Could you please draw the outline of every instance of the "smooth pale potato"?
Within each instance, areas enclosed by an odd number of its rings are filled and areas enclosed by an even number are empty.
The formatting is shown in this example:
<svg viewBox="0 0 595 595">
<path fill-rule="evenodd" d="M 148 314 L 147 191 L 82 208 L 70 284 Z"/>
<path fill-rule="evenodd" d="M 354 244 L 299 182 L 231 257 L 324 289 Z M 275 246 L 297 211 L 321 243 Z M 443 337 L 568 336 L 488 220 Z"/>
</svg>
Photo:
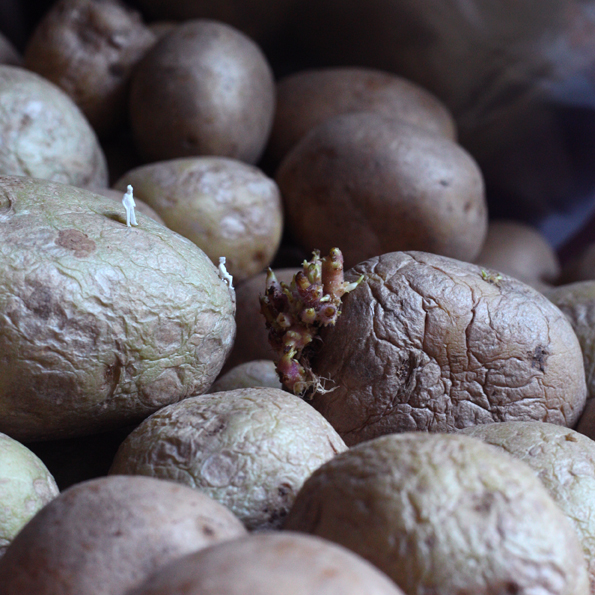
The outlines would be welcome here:
<svg viewBox="0 0 595 595">
<path fill-rule="evenodd" d="M 595 442 L 573 430 L 541 422 L 506 422 L 502 423 L 487 424 L 461 430 L 465 434 L 502 449 L 514 457 L 529 465 L 546 488 L 556 503 L 571 521 L 581 542 L 589 573 L 591 593 L 595 593 L 595 500 L 592 496 L 595 492 Z"/>
<path fill-rule="evenodd" d="M 104 477 L 75 485 L 61 494 L 35 516 L 13 541 L 0 563 L 0 593 L 6 595 L 124 595 L 141 584 L 161 567 L 180 557 L 222 541 L 238 538 L 245 534 L 245 529 L 229 510 L 202 494 L 185 486 L 148 477 Z"/>
<path fill-rule="evenodd" d="M 283 389 L 277 373 L 275 363 L 271 360 L 256 360 L 243 363 L 233 368 L 218 378 L 216 382 L 212 385 L 208 392 L 212 393 L 243 388 L 266 387 Z"/>
<path fill-rule="evenodd" d="M 115 187 L 124 192 L 129 184 L 133 186 L 135 195 L 156 210 L 167 226 L 195 243 L 218 265 L 220 256 L 226 258 L 226 267 L 237 283 L 259 273 L 272 262 L 281 240 L 283 217 L 280 194 L 276 184 L 257 168 L 237 160 L 219 157 L 194 157 L 157 162 L 133 169 L 118 180 Z"/>
<path fill-rule="evenodd" d="M 0 312 L 0 430 L 22 441 L 62 438 L 104 431 L 138 422 L 166 404 L 206 391 L 212 385 L 232 345 L 235 330 L 234 295 L 206 255 L 189 241 L 138 212 L 138 227 L 127 227 L 121 204 L 78 188 L 22 177 L 0 177 Z"/>
<path fill-rule="evenodd" d="M 585 370 L 588 394 L 588 399 L 595 397 L 595 280 L 572 283 L 549 289 L 545 295 L 567 316 L 578 338 L 582 352 Z"/>
<path fill-rule="evenodd" d="M 331 423 L 349 445 L 388 433 L 414 430 L 449 432 L 468 426 L 499 421 L 522 421 L 537 420 L 573 427 L 581 414 L 586 398 L 585 373 L 580 345 L 571 325 L 562 312 L 540 293 L 517 280 L 469 263 L 421 252 L 395 252 L 365 261 L 346 273 L 345 278 L 351 282 L 363 275 L 362 283 L 344 297 L 342 313 L 335 326 L 322 329 L 320 348 L 312 360 L 312 368 L 331 392 L 314 393 L 312 403 Z"/>
<path fill-rule="evenodd" d="M 302 484 L 313 471 L 336 454 L 346 449 L 344 442 L 324 418 L 300 398 L 275 388 L 260 387 L 233 390 L 191 398 L 162 409 L 140 424 L 122 444 L 114 460 L 109 474 L 145 475 L 174 480 L 197 489 L 228 507 L 251 530 L 278 528 Z"/>
<path fill-rule="evenodd" d="M 224 374 L 237 365 L 250 361 L 261 359 L 277 360 L 278 356 L 268 342 L 268 333 L 265 323 L 265 319 L 260 310 L 259 296 L 264 294 L 266 286 L 266 273 L 262 273 L 242 283 L 236 288 L 236 316 L 237 332 L 233 348 L 222 370 Z M 274 269 L 278 281 L 290 284 L 293 277 L 301 268 Z"/>
<path fill-rule="evenodd" d="M 332 117 L 351 112 L 372 112 L 399 119 L 452 140 L 456 140 L 456 125 L 452 116 L 444 105 L 433 95 L 418 85 L 394 74 L 373 69 L 342 67 L 305 70 L 284 77 L 277 84 L 277 106 L 267 152 L 277 165 L 289 151 L 308 131 Z"/>
<path fill-rule="evenodd" d="M 0 434 L 0 558 L 14 538 L 27 522 L 44 506 L 59 494 L 59 490 L 53 477 L 41 460 L 30 450 L 23 445 L 4 434 Z"/>
<path fill-rule="evenodd" d="M 285 528 L 317 535 L 343 545 L 367 559 L 388 575 L 407 594 L 453 595 L 463 593 L 486 595 L 497 593 L 537 593 L 577 595 L 589 593 L 589 581 L 582 549 L 574 528 L 527 465 L 493 447 L 467 436 L 412 432 L 385 436 L 360 444 L 337 456 L 313 473 L 300 491 L 285 523 Z"/>
<path fill-rule="evenodd" d="M 391 581 L 374 567 L 352 552 L 328 541 L 315 537 L 289 532 L 254 535 L 234 540 L 185 557 L 172 563 L 147 580 L 145 584 L 129 595 L 243 595 L 247 593 L 262 595 L 368 595 L 401 595 L 402 591 Z"/>
<path fill-rule="evenodd" d="M 64 92 L 50 82 L 38 75 L 19 67 L 0 65 L 0 138 L 4 139 L 0 146 L 0 175 L 28 176 L 81 187 L 107 187 L 108 177 L 105 158 L 94 132 L 80 110 Z"/>
<path fill-rule="evenodd" d="M 496 270 L 516 278 L 539 289 L 555 282 L 560 273 L 560 264 L 554 250 L 543 235 L 533 227 L 517 221 L 509 220 L 497 220 L 489 223 L 487 235 L 481 251 L 475 260 L 477 264 Z"/>
<path fill-rule="evenodd" d="M 418 127 L 373 113 L 354 113 L 331 118 L 310 131 L 286 156 L 276 174 L 286 210 L 287 226 L 296 240 L 308 251 L 318 249 L 325 254 L 336 245 L 343 253 L 347 268 L 365 259 L 395 250 L 422 250 L 456 258 L 473 260 L 480 251 L 487 228 L 487 209 L 481 172 L 469 154 L 451 140 L 429 133 Z"/>
<path fill-rule="evenodd" d="M 27 43 L 24 65 L 58 86 L 76 103 L 98 134 L 104 136 L 114 133 L 123 125 L 126 117 L 128 85 L 133 67 L 155 42 L 157 37 L 142 23 L 139 13 L 129 8 L 118 0 L 58 0 L 50 9 L 39 23 Z"/>
<path fill-rule="evenodd" d="M 150 162 L 188 156 L 213 155 L 229 157 L 254 164 L 262 153 L 271 128 L 275 101 L 275 92 L 272 71 L 259 47 L 248 37 L 228 25 L 210 20 L 195 20 L 183 23 L 161 38 L 136 67 L 131 84 L 129 110 L 133 134 L 138 151 Z"/>
</svg>

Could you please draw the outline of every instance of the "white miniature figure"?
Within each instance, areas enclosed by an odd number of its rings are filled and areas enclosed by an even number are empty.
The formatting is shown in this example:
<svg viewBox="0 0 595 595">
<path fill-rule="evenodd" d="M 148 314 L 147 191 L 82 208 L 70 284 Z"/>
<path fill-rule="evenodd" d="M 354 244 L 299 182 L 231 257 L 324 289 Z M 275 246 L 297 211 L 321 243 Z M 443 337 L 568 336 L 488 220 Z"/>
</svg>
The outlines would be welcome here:
<svg viewBox="0 0 595 595">
<path fill-rule="evenodd" d="M 228 272 L 225 266 L 226 261 L 226 257 L 223 256 L 219 258 L 219 274 L 220 278 L 226 282 L 231 289 L 233 289 L 233 284 L 232 286 L 233 279 L 232 275 Z"/>
<path fill-rule="evenodd" d="M 136 205 L 133 196 L 133 188 L 131 185 L 127 185 L 127 190 L 122 199 L 122 203 L 126 211 L 126 216 L 127 226 L 130 227 L 131 225 L 136 226 L 138 225 L 135 214 L 134 208 Z"/>
</svg>

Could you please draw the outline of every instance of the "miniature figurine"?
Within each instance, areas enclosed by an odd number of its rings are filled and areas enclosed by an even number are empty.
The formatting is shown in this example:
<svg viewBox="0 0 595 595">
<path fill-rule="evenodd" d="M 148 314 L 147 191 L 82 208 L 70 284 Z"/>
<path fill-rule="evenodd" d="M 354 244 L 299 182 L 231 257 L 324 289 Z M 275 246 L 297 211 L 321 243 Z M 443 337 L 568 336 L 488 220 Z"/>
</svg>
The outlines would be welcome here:
<svg viewBox="0 0 595 595">
<path fill-rule="evenodd" d="M 232 275 L 228 272 L 225 266 L 226 261 L 226 257 L 223 256 L 219 258 L 219 274 L 220 278 L 226 282 L 231 289 L 233 289 L 233 284 L 232 286 L 233 279 Z"/>
<path fill-rule="evenodd" d="M 133 196 L 133 188 L 131 185 L 127 185 L 127 190 L 122 199 L 122 203 L 126 211 L 126 222 L 128 227 L 132 226 L 130 225 L 136 226 L 138 225 L 135 214 L 134 208 L 136 205 Z"/>
</svg>

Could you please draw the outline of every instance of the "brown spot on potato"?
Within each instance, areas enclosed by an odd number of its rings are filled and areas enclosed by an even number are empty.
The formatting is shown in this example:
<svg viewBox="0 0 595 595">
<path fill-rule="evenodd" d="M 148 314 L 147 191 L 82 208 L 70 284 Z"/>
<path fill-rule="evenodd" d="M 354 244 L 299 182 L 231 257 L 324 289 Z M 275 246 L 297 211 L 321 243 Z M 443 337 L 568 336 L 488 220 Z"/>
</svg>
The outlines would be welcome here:
<svg viewBox="0 0 595 595">
<path fill-rule="evenodd" d="M 547 350 L 543 346 L 539 345 L 535 349 L 532 356 L 532 367 L 538 369 L 542 372 L 545 372 L 545 365 L 548 354 Z"/>
<path fill-rule="evenodd" d="M 55 242 L 55 244 L 73 252 L 75 257 L 81 258 L 91 255 L 96 249 L 96 243 L 85 234 L 75 229 L 68 229 L 66 230 L 60 230 L 59 235 Z"/>
</svg>

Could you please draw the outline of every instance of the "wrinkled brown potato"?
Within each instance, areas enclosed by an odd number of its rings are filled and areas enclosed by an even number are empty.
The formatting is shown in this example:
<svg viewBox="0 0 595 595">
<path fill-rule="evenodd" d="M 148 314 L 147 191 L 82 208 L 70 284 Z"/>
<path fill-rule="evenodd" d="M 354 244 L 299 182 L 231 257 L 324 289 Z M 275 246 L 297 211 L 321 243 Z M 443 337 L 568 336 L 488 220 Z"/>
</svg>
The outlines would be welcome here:
<svg viewBox="0 0 595 595">
<path fill-rule="evenodd" d="M 222 371 L 225 373 L 237 365 L 250 361 L 262 359 L 277 360 L 277 354 L 268 343 L 268 332 L 265 325 L 265 320 L 260 311 L 259 296 L 264 294 L 266 285 L 266 273 L 262 273 L 242 283 L 236 288 L 236 318 L 237 330 L 234 345 Z M 274 269 L 278 281 L 289 284 L 294 276 L 301 268 Z"/>
<path fill-rule="evenodd" d="M 372 112 L 399 119 L 452 140 L 456 140 L 456 125 L 452 116 L 438 99 L 420 86 L 394 74 L 372 69 L 344 67 L 300 71 L 281 79 L 277 85 L 277 107 L 267 153 L 278 164 L 289 151 L 308 131 L 332 117 L 351 112 Z"/>
<path fill-rule="evenodd" d="M 0 434 L 0 558 L 13 539 L 28 521 L 44 506 L 57 496 L 59 492 L 56 482 L 47 468 L 39 458 L 30 450 L 23 445 L 4 434 Z"/>
<path fill-rule="evenodd" d="M 262 52 L 254 42 L 232 27 L 214 21 L 197 20 L 183 23 L 159 40 L 135 69 L 130 90 L 130 119 L 137 149 L 147 160 L 157 161 L 195 155 L 215 155 L 229 157 L 254 164 L 262 153 L 271 128 L 275 101 L 275 92 L 272 72 Z"/>
<path fill-rule="evenodd" d="M 170 482 L 144 477 L 108 477 L 78 484 L 63 493 L 37 514 L 15 539 L 0 562 L 1 594 L 7 595 L 125 595 L 161 567 L 178 558 L 219 542 L 237 538 L 246 533 L 244 527 L 227 509 L 199 492 Z"/>
<path fill-rule="evenodd" d="M 481 251 L 475 262 L 483 266 L 494 269 L 523 281 L 539 289 L 549 283 L 554 283 L 559 275 L 560 271 L 560 266 L 556 253 L 543 235 L 536 229 L 526 224 L 510 220 L 490 221 L 485 242 Z"/>
<path fill-rule="evenodd" d="M 300 398 L 275 388 L 246 388 L 192 398 L 162 409 L 143 422 L 122 444 L 110 469 L 110 474 L 146 475 L 173 480 L 198 489 L 229 508 L 250 530 L 278 528 L 302 484 L 315 469 L 346 448 L 344 443 L 326 420 Z"/>
<path fill-rule="evenodd" d="M 579 340 L 583 356 L 589 400 L 595 396 L 595 281 L 584 281 L 561 286 L 548 290 L 546 295 L 568 318 Z"/>
<path fill-rule="evenodd" d="M 36 74 L 17 67 L 0 65 L 0 102 L 3 108 L 0 114 L 0 175 L 28 176 L 81 187 L 107 187 L 108 176 L 105 159 L 94 132 L 79 109 L 66 94 L 53 84 Z"/>
<path fill-rule="evenodd" d="M 285 524 L 285 529 L 302 531 L 323 537 L 347 547 L 373 563 L 390 577 L 408 594 L 456 595 L 462 593 L 489 595 L 506 593 L 589 594 L 589 582 L 581 545 L 571 524 L 527 465 L 494 448 L 466 436 L 413 433 L 385 436 L 354 447 L 325 464 L 309 478 L 298 495 Z"/>
<path fill-rule="evenodd" d="M 5 64 L 9 65 L 20 66 L 22 62 L 22 58 L 9 40 L 0 32 L 0 64 Z"/>
<path fill-rule="evenodd" d="M 480 251 L 487 228 L 487 210 L 481 173 L 471 156 L 451 140 L 429 133 L 418 127 L 373 113 L 355 113 L 335 117 L 311 130 L 286 156 L 276 175 L 286 208 L 287 224 L 295 238 L 309 251 L 318 248 L 325 254 L 334 246 L 341 247 L 347 268 L 367 258 L 396 250 L 422 250 L 471 261 Z"/>
<path fill-rule="evenodd" d="M 299 4 L 298 0 L 218 0 L 214 2 L 210 0 L 137 0 L 136 4 L 148 15 L 152 18 L 182 20 L 206 18 L 224 22 L 240 30 L 252 38 L 261 41 L 277 33 L 279 29 L 291 16 L 291 9 Z"/>
<path fill-rule="evenodd" d="M 401 590 L 389 579 L 360 557 L 346 549 L 319 538 L 289 532 L 252 535 L 212 547 L 199 553 L 189 555 L 172 563 L 147 580 L 145 584 L 129 595 L 244 595 L 248 594 L 267 595 L 391 595 L 402 595 Z"/>
<path fill-rule="evenodd" d="M 25 66 L 57 85 L 77 104 L 97 133 L 101 136 L 109 135 L 123 125 L 126 116 L 128 85 L 132 68 L 155 42 L 157 38 L 143 23 L 138 13 L 127 7 L 118 0 L 59 0 L 52 7 L 39 24 L 28 42 L 25 53 Z"/>
<path fill-rule="evenodd" d="M 233 368 L 219 378 L 211 387 L 208 392 L 211 393 L 233 390 L 243 388 L 267 387 L 279 389 L 283 388 L 279 379 L 276 369 L 275 363 L 271 360 L 256 360 L 241 364 Z"/>
<path fill-rule="evenodd" d="M 540 479 L 556 503 L 572 522 L 581 542 L 589 573 L 591 593 L 595 593 L 595 498 L 595 442 L 570 429 L 541 422 L 506 422 L 478 426 L 464 429 L 465 434 L 501 448 L 511 455 L 529 465 Z"/>
<path fill-rule="evenodd" d="M 214 157 L 199 157 L 164 161 L 137 168 L 125 174 L 114 186 L 124 192 L 129 183 L 133 186 L 135 195 L 155 209 L 169 227 L 194 242 L 218 265 L 220 256 L 226 257 L 226 268 L 237 282 L 260 273 L 273 260 L 281 239 L 283 220 L 281 200 L 277 185 L 257 168 L 233 159 Z"/>
<path fill-rule="evenodd" d="M 155 210 L 135 196 L 134 198 L 136 210 L 140 212 L 161 224 L 165 225 L 164 221 L 159 216 Z M 104 196 L 120 203 L 122 203 L 123 193 L 122 191 L 109 188 L 92 188 L 91 191 L 102 196 Z M 122 213 L 126 213 L 123 205 L 122 207 Z"/>
<path fill-rule="evenodd" d="M 579 418 L 586 399 L 585 374 L 580 346 L 569 322 L 558 308 L 537 291 L 515 279 L 486 271 L 479 266 L 421 252 L 389 253 L 363 262 L 346 273 L 346 281 L 353 281 L 364 275 L 362 283 L 343 298 L 343 312 L 335 326 L 323 329 L 321 347 L 313 361 L 313 368 L 331 392 L 314 394 L 313 404 L 331 423 L 349 445 L 387 433 L 414 430 L 450 432 L 459 428 L 496 421 L 539 420 L 572 427 Z"/>
<path fill-rule="evenodd" d="M 580 433 L 588 437 L 592 440 L 595 440 L 595 399 L 588 399 L 582 414 L 576 427 L 576 430 Z"/>
<path fill-rule="evenodd" d="M 121 205 L 82 189 L 27 178 L 0 177 L 0 312 L 0 431 L 24 441 L 60 438 L 97 432 L 138 422 L 162 406 L 207 390 L 215 379 L 232 344 L 235 328 L 233 294 L 206 255 L 191 242 L 137 212 L 138 227 L 127 227 Z"/>
</svg>

